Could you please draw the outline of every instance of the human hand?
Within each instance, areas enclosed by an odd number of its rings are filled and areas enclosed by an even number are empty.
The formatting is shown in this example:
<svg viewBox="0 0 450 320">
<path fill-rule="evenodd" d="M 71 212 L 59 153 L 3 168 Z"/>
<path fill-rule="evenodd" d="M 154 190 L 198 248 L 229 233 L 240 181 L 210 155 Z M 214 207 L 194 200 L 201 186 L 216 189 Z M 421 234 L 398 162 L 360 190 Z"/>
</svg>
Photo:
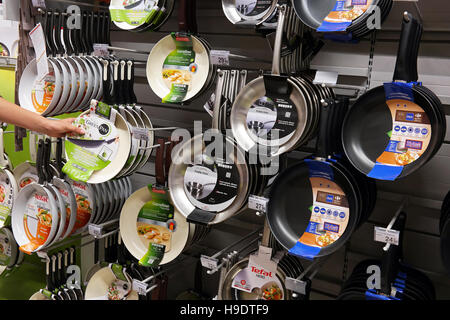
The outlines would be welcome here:
<svg viewBox="0 0 450 320">
<path fill-rule="evenodd" d="M 74 118 L 69 118 L 67 119 L 57 120 L 45 119 L 43 133 L 49 136 L 58 138 L 63 137 L 67 135 L 82 135 L 85 133 L 84 130 L 73 125 Z"/>
</svg>

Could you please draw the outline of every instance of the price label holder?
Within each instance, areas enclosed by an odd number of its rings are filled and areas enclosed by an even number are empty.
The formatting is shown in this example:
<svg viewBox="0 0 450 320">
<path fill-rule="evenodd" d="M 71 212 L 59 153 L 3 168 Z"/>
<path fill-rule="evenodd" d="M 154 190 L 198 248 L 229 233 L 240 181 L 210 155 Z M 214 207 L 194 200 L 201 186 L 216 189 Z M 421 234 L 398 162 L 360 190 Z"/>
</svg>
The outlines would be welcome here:
<svg viewBox="0 0 450 320">
<path fill-rule="evenodd" d="M 379 227 L 375 227 L 374 232 L 374 239 L 376 242 L 380 242 L 388 244 L 390 244 L 398 246 L 399 244 L 400 232 L 396 230 Z"/>
<path fill-rule="evenodd" d="M 287 289 L 291 291 L 305 296 L 308 290 L 309 283 L 306 281 L 301 280 L 293 278 L 287 277 L 285 281 L 286 290 Z"/>
<path fill-rule="evenodd" d="M 32 3 L 33 7 L 38 8 L 46 8 L 45 0 L 32 0 Z"/>
<path fill-rule="evenodd" d="M 248 205 L 249 209 L 252 209 L 258 211 L 258 212 L 267 213 L 267 206 L 269 199 L 263 197 L 252 195 L 250 195 L 248 201 Z"/>
<path fill-rule="evenodd" d="M 230 60 L 229 62 L 230 56 L 230 51 L 222 50 L 211 50 L 210 52 L 210 56 L 212 64 L 222 66 L 229 66 L 230 64 Z"/>
<path fill-rule="evenodd" d="M 89 234 L 96 238 L 98 238 L 102 236 L 103 229 L 102 226 L 97 225 L 93 224 L 89 224 L 88 226 L 88 230 Z"/>
<path fill-rule="evenodd" d="M 101 57 L 107 57 L 110 55 L 108 50 L 109 44 L 94 43 L 93 46 L 94 52 L 92 53 L 96 56 Z"/>
<path fill-rule="evenodd" d="M 202 255 L 201 254 L 200 260 L 203 267 L 208 269 L 210 270 L 214 270 L 218 268 L 218 259 L 212 258 L 208 256 Z"/>
<path fill-rule="evenodd" d="M 133 285 L 132 283 L 133 290 L 137 292 L 140 295 L 146 296 L 148 287 L 147 283 L 134 279 L 133 280 Z"/>
<path fill-rule="evenodd" d="M 132 127 L 132 133 L 133 137 L 139 140 L 149 141 L 149 133 L 148 129 L 144 128 L 134 127 Z"/>
<path fill-rule="evenodd" d="M 338 74 L 337 72 L 325 71 L 317 71 L 316 74 L 315 78 L 313 81 L 314 84 L 318 84 L 318 85 L 322 84 L 331 85 L 336 85 L 338 80 Z"/>
</svg>

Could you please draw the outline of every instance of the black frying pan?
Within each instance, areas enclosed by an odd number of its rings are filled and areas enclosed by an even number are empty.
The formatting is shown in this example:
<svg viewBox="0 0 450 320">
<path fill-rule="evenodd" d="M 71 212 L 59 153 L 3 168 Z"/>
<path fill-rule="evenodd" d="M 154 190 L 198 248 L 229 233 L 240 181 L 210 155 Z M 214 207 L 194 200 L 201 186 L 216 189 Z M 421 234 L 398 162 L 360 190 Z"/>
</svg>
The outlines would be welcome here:
<svg viewBox="0 0 450 320">
<path fill-rule="evenodd" d="M 418 105 L 423 109 L 429 119 L 431 126 L 431 136 L 429 146 L 419 158 L 413 162 L 404 166 L 402 170 L 393 174 L 380 175 L 371 173 L 375 166 L 378 158 L 385 150 L 389 143 L 390 139 L 387 133 L 393 130 L 391 113 L 386 102 L 386 92 L 384 86 L 380 86 L 369 91 L 357 100 L 346 116 L 342 131 L 342 137 L 344 150 L 352 165 L 364 174 L 380 180 L 395 180 L 413 173 L 429 161 L 441 146 L 446 129 L 445 118 L 442 117 L 443 113 L 439 100 L 432 92 L 417 84 L 413 84 L 411 89 L 414 101 Z M 394 81 L 416 82 L 418 78 L 417 69 L 417 60 L 420 40 L 422 32 L 422 26 L 411 14 L 405 13 L 402 29 L 402 33 L 394 76 Z"/>
<path fill-rule="evenodd" d="M 281 173 L 275 180 L 269 193 L 267 220 L 272 233 L 279 243 L 292 254 L 309 259 L 328 255 L 339 249 L 349 238 L 353 232 L 359 220 L 361 205 L 358 201 L 361 197 L 353 179 L 334 161 L 326 160 L 328 155 L 327 144 L 327 137 L 325 128 L 329 127 L 331 111 L 329 106 L 323 106 L 320 118 L 320 129 L 317 158 L 309 159 L 297 163 Z M 298 241 L 307 230 L 311 217 L 311 212 L 314 201 L 312 186 L 310 176 L 324 178 L 337 184 L 346 195 L 349 209 L 348 224 L 342 235 L 334 242 L 319 249 L 298 245 Z"/>
</svg>

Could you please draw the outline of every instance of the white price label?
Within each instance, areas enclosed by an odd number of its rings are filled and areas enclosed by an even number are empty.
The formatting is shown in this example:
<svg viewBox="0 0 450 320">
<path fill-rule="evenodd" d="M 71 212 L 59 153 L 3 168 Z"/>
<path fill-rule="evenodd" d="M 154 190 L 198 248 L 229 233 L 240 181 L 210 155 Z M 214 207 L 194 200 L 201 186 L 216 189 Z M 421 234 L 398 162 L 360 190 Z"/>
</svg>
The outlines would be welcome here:
<svg viewBox="0 0 450 320">
<path fill-rule="evenodd" d="M 218 260 L 214 258 L 213 258 L 203 255 L 202 254 L 200 260 L 203 267 L 209 269 L 209 270 L 213 270 L 217 268 L 218 266 Z"/>
<path fill-rule="evenodd" d="M 249 209 L 251 209 L 264 213 L 268 212 L 267 211 L 267 204 L 269 200 L 269 199 L 263 197 L 252 195 L 249 196 L 248 205 Z"/>
<path fill-rule="evenodd" d="M 31 41 L 32 41 L 36 56 L 37 66 L 38 79 L 40 80 L 44 78 L 49 72 L 48 62 L 45 41 L 42 25 L 39 23 L 31 30 L 29 34 Z"/>
<path fill-rule="evenodd" d="M 388 244 L 392 244 L 398 246 L 399 242 L 400 232 L 396 230 L 388 229 L 380 227 L 375 227 L 374 237 L 375 241 L 384 243 Z"/>
<path fill-rule="evenodd" d="M 95 43 L 93 44 L 94 52 L 93 54 L 96 56 L 103 57 L 107 57 L 109 56 L 109 52 L 108 50 L 109 44 L 101 44 Z"/>
<path fill-rule="evenodd" d="M 45 0 L 32 0 L 32 3 L 33 7 L 44 8 L 46 8 Z"/>
<path fill-rule="evenodd" d="M 93 224 L 89 224 L 88 226 L 88 230 L 89 234 L 95 237 L 96 238 L 100 237 L 102 234 L 102 227 Z"/>
<path fill-rule="evenodd" d="M 338 80 L 338 73 L 336 72 L 321 71 L 317 71 L 313 83 L 315 84 L 319 84 L 336 85 Z"/>
<path fill-rule="evenodd" d="M 212 63 L 212 64 L 222 66 L 228 66 L 230 65 L 229 61 L 230 51 L 220 50 L 211 50 L 210 52 L 210 56 Z"/>
<path fill-rule="evenodd" d="M 133 290 L 137 292 L 140 295 L 146 295 L 147 293 L 147 283 L 145 283 L 135 279 L 133 279 Z"/>
<path fill-rule="evenodd" d="M 132 129 L 132 134 L 135 139 L 147 141 L 149 140 L 149 133 L 148 129 L 144 128 L 134 127 Z"/>
</svg>

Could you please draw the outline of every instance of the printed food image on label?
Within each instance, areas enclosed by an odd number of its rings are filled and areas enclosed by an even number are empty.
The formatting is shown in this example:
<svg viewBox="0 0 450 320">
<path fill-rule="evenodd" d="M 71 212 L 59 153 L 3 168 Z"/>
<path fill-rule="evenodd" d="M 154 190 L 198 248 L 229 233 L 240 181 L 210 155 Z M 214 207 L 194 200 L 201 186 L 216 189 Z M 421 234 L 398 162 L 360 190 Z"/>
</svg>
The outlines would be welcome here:
<svg viewBox="0 0 450 320">
<path fill-rule="evenodd" d="M 7 236 L 2 231 L 0 234 L 0 265 L 4 266 L 8 266 L 10 264 L 11 256 L 11 245 Z"/>
<path fill-rule="evenodd" d="M 273 1 L 269 0 L 236 0 L 235 2 L 235 6 L 239 14 L 240 13 L 243 17 L 247 16 L 249 17 L 258 15 L 264 12 L 271 7 Z"/>
<path fill-rule="evenodd" d="M 253 139 L 266 144 L 272 141 L 277 141 L 280 145 L 286 142 L 294 135 L 298 122 L 298 115 L 297 110 L 292 102 L 281 98 L 272 99 L 268 97 L 262 97 L 254 102 L 248 112 L 246 122 L 247 120 L 247 126 Z"/>
<path fill-rule="evenodd" d="M 37 182 L 38 180 L 37 176 L 34 176 L 28 175 L 26 176 L 25 176 L 19 180 L 19 189 L 21 189 L 30 184 L 33 183 Z"/>
<path fill-rule="evenodd" d="M 35 192 L 33 196 L 27 202 L 23 220 L 25 233 L 30 242 L 24 245 L 20 246 L 20 250 L 29 254 L 37 249 L 45 243 L 49 237 L 52 226 L 52 213 L 50 209 L 48 196 L 46 194 L 42 194 Z"/>
<path fill-rule="evenodd" d="M 163 99 L 163 103 L 174 103 L 183 101 L 190 89 L 193 76 L 198 70 L 198 66 L 195 62 L 196 55 L 193 49 L 193 44 L 191 36 L 189 35 L 177 33 L 173 33 L 171 35 L 176 46 L 176 50 L 170 53 L 165 60 L 162 67 L 162 79 L 167 88 L 170 89 L 170 93 Z"/>
<path fill-rule="evenodd" d="M 184 181 L 184 191 L 191 203 L 198 208 L 206 211 L 215 212 L 219 212 L 224 210 L 230 206 L 236 198 L 240 181 L 239 174 L 235 164 L 227 164 L 224 159 L 217 158 L 213 159 L 205 155 L 201 155 L 201 164 L 188 166 L 185 172 Z"/>
<path fill-rule="evenodd" d="M 334 8 L 325 18 L 321 26 L 316 30 L 323 32 L 328 32 L 345 31 L 352 23 L 355 20 L 364 14 L 372 4 L 373 0 L 337 0 Z"/>
<path fill-rule="evenodd" d="M 43 113 L 50 105 L 52 101 L 55 90 L 55 77 L 54 72 L 51 67 L 49 63 L 50 73 L 41 80 L 37 80 L 34 85 L 31 94 L 31 99 L 34 109 L 39 113 Z"/>
<path fill-rule="evenodd" d="M 83 228 L 87 225 L 90 220 L 91 216 L 93 212 L 92 203 L 92 199 L 89 191 L 87 186 L 85 182 L 70 181 L 73 190 L 75 195 L 77 206 L 77 216 L 75 224 L 72 233 L 76 232 L 78 230 Z"/>
<path fill-rule="evenodd" d="M 308 258 L 314 258 L 319 253 L 321 249 L 332 244 L 342 236 L 346 229 L 348 224 L 350 211 L 347 197 L 339 185 L 329 179 L 317 177 L 310 177 L 310 181 L 313 193 L 313 203 L 311 209 L 311 218 L 306 230 L 293 248 L 289 252 L 296 255 Z"/>
<path fill-rule="evenodd" d="M 1 227 L 10 214 L 12 209 L 13 203 L 14 202 L 13 187 L 10 180 L 8 176 L 5 172 L 0 172 L 0 225 Z"/>
</svg>

